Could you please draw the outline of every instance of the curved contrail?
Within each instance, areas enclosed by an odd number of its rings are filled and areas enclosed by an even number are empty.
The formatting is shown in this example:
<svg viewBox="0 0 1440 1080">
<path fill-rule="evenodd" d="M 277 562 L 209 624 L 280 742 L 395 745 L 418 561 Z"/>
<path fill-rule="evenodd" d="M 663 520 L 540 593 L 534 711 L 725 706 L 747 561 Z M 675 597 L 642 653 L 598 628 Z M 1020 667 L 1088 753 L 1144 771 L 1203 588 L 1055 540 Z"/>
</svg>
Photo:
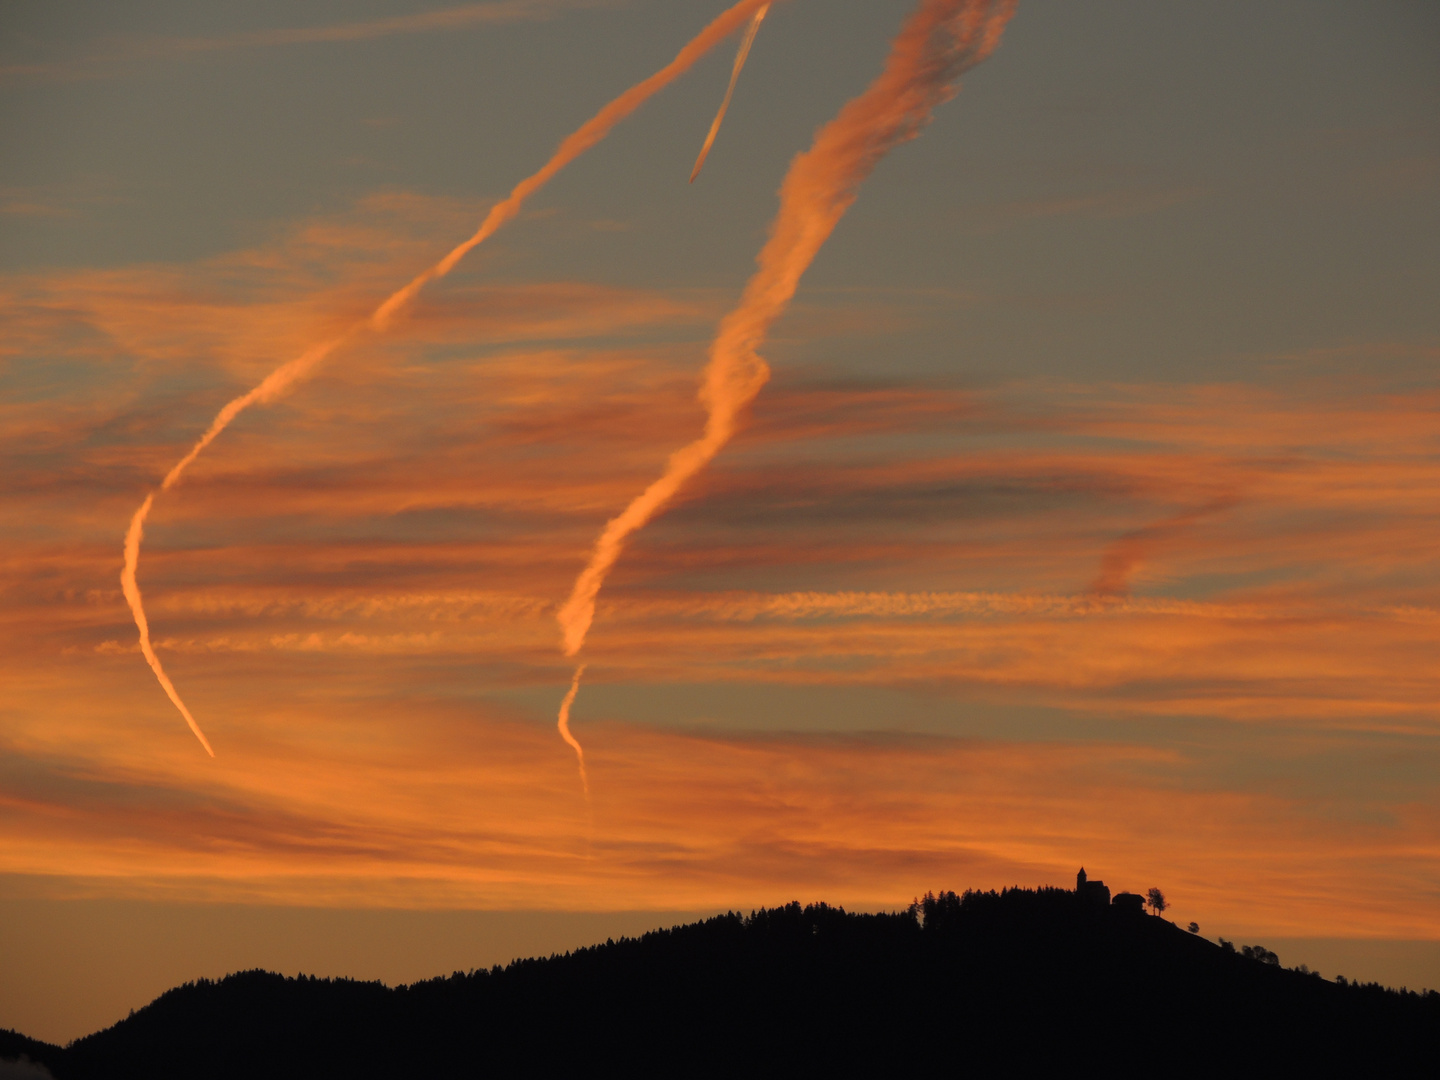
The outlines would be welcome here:
<svg viewBox="0 0 1440 1080">
<path fill-rule="evenodd" d="M 132 518 L 124 543 L 125 564 L 121 576 L 122 590 L 134 614 L 139 632 L 139 641 L 142 653 L 167 695 L 181 713 L 191 730 L 211 757 L 215 756 L 210 744 L 168 677 L 152 647 L 149 630 L 135 573 L 139 547 L 143 534 L 143 524 L 155 497 L 152 491 Z"/>
<path fill-rule="evenodd" d="M 569 713 L 579 690 L 580 681 L 586 666 L 583 662 L 577 667 L 570 686 L 561 704 L 558 717 L 557 727 L 564 741 L 573 748 L 577 756 L 579 772 L 585 794 L 589 798 L 588 779 L 582 746 L 572 734 L 569 727 Z"/>
<path fill-rule="evenodd" d="M 225 405 L 190 451 L 167 473 L 159 488 L 160 493 L 173 487 L 192 463 L 237 416 L 252 404 L 272 402 L 326 359 L 336 349 L 360 333 L 384 331 L 427 283 L 445 277 L 469 251 L 480 244 L 518 214 L 526 200 L 571 162 L 605 138 L 614 126 L 647 100 L 692 67 L 708 51 L 739 28 L 758 9 L 770 6 L 768 0 L 741 0 L 706 26 L 668 65 L 614 99 L 566 139 L 541 169 L 517 184 L 508 197 L 493 207 L 474 234 L 385 300 L 371 314 L 337 336 L 319 344 L 271 372 L 259 385 Z M 135 511 L 126 534 L 121 584 L 140 635 L 141 650 L 161 685 L 207 751 L 214 757 L 211 747 L 160 664 L 152 646 L 137 580 L 138 558 L 143 529 L 158 492 L 151 491 Z"/>
<path fill-rule="evenodd" d="M 734 62 L 730 79 L 724 98 L 708 132 L 704 143 L 690 174 L 689 182 L 693 184 L 700 172 L 715 140 L 729 106 L 739 77 L 759 28 L 769 10 L 769 4 L 767 3 L 757 10 L 743 37 Z"/>
<path fill-rule="evenodd" d="M 857 195 L 859 186 L 891 148 L 916 136 L 931 117 L 934 108 L 954 94 L 954 79 L 992 53 L 1014 9 L 1015 0 L 922 0 L 894 41 L 884 72 L 815 136 L 811 149 L 795 158 L 780 189 L 781 205 L 739 305 L 722 322 L 712 347 L 699 397 L 708 415 L 702 436 L 672 454 L 662 475 L 605 526 L 558 617 L 566 656 L 578 654 L 593 621 L 597 594 L 629 537 L 656 515 L 688 480 L 713 459 L 734 433 L 740 411 L 753 400 L 769 376 L 768 367 L 757 351 L 775 320 L 785 311 L 802 275 Z"/>
</svg>

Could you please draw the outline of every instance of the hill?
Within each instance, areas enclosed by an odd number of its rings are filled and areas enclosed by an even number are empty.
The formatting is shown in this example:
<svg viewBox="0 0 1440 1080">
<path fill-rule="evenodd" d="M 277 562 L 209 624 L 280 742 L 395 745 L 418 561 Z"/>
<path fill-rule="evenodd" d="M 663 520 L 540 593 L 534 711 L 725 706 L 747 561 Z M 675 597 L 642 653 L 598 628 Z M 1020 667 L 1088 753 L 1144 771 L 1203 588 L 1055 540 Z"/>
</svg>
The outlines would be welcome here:
<svg viewBox="0 0 1440 1080">
<path fill-rule="evenodd" d="M 1108 1071 L 1145 1066 L 1181 1074 L 1206 1067 L 1247 1074 L 1280 1066 L 1369 1073 L 1394 1069 L 1440 1050 L 1440 996 L 1329 982 L 1309 973 L 1284 969 L 1261 949 L 1248 956 L 1186 932 L 1159 918 L 1096 903 L 1076 891 L 1017 890 L 928 896 L 908 912 L 860 916 L 821 904 L 733 914 L 557 956 L 403 986 L 247 972 L 178 987 L 114 1026 L 61 1049 L 34 1043 L 25 1051 L 63 1080 L 139 1078 L 474 1076 L 549 1075 L 606 1065 L 633 1072 L 689 1075 L 885 1073 L 915 1068 Z"/>
</svg>

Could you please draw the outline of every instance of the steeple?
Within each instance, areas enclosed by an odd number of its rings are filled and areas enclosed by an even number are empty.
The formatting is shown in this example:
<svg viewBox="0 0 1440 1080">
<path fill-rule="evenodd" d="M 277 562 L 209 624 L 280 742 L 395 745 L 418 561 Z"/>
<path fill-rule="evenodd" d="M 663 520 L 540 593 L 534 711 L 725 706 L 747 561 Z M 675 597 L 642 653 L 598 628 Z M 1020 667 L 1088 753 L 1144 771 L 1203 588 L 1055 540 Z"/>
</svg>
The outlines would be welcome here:
<svg viewBox="0 0 1440 1080">
<path fill-rule="evenodd" d="M 1103 881 L 1088 879 L 1085 869 L 1081 866 L 1076 879 L 1076 894 L 1089 903 L 1099 907 L 1107 907 L 1110 903 L 1110 893 Z"/>
</svg>

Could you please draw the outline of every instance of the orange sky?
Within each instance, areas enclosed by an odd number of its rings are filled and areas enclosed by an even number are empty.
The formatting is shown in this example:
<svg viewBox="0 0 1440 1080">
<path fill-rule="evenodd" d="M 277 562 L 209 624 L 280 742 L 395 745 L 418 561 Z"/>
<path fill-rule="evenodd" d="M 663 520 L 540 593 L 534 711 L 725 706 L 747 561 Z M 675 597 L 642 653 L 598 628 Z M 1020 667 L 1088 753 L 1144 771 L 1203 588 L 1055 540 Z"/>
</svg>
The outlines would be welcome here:
<svg viewBox="0 0 1440 1080">
<path fill-rule="evenodd" d="M 685 173 L 734 58 L 727 46 L 585 160 L 380 337 L 356 342 L 282 400 L 237 419 L 150 515 L 140 573 L 157 652 L 218 754 L 207 759 L 144 666 L 118 580 L 126 520 L 226 400 L 356 319 L 474 230 L 492 202 L 610 96 L 656 69 L 723 4 L 697 14 L 528 4 L 450 18 L 387 7 L 364 34 L 285 38 L 279 12 L 248 25 L 167 26 L 130 43 L 245 38 L 216 76 L 258 88 L 266 49 L 325 47 L 324 78 L 346 78 L 368 48 L 413 75 L 435 17 L 486 42 L 517 34 L 559 71 L 580 27 L 613 35 L 620 53 L 577 75 L 562 108 L 538 75 L 520 112 L 545 138 L 494 121 L 479 180 L 445 157 L 455 144 L 403 101 L 416 142 L 392 144 L 390 114 L 354 108 L 383 170 L 332 183 L 316 163 L 293 204 L 235 209 L 227 232 L 197 213 L 187 239 L 124 239 L 151 207 L 141 164 L 114 158 L 116 196 L 86 196 L 94 176 L 11 179 L 0 224 L 16 237 L 0 273 L 0 682 L 0 887 L 29 895 L 393 909 L 709 910 L 799 899 L 894 907 L 929 889 L 1067 882 L 1081 862 L 1116 888 L 1165 887 L 1179 919 L 1288 936 L 1440 939 L 1440 579 L 1436 562 L 1440 328 L 1423 296 L 1440 272 L 1407 245 L 1436 231 L 1437 154 L 1376 99 L 1339 135 L 1319 113 L 1266 121 L 1297 135 L 1285 158 L 1257 160 L 1221 97 L 1204 117 L 1164 106 L 1236 161 L 1231 188 L 1129 112 L 1154 72 L 1053 84 L 1044 58 L 1066 55 L 1055 5 L 1023 5 L 1002 46 L 924 134 L 876 172 L 764 349 L 774 373 L 727 448 L 629 546 L 601 592 L 571 723 L 586 751 L 591 801 L 553 724 L 571 674 L 555 619 L 600 530 L 705 423 L 696 392 L 708 345 L 747 279 L 791 154 L 877 71 L 902 9 L 837 29 L 799 0 L 770 12 L 705 172 L 685 195 Z M 1120 149 L 1055 151 L 1053 191 L 1022 187 L 1051 115 L 1062 104 L 1130 133 Z M 35 102 L 106 91 L 19 69 L 5 73 Z M 1320 78 L 1324 43 L 1253 79 Z M 1399 46 L 1325 24 L 1363 60 Z M 1307 156 L 1327 138 L 1351 166 L 1312 175 Z M 794 115 L 767 129 L 764 113 L 794 81 Z M 120 68 L 94 78 L 124 95 L 148 85 Z M 1287 177 L 1318 175 L 1292 220 Z M 1369 262 L 1337 223 L 1369 221 Z M 209 77 L 180 59 L 159 87 Z M 831 86 L 824 55 L 854 66 Z M 436 180 L 407 174 L 430 154 Z M 1151 43 L 1183 27 L 1145 24 Z"/>
<path fill-rule="evenodd" d="M 364 348 L 239 430 L 155 514 L 144 576 L 158 646 L 220 752 L 206 765 L 141 664 L 119 589 L 115 526 L 143 478 L 162 470 L 195 407 L 184 397 L 141 410 L 134 389 L 71 396 L 63 410 L 6 410 L 11 527 L 28 535 L 5 552 L 8 822 L 0 853 L 7 873 L 53 876 L 61 892 L 436 906 L 690 908 L 824 894 L 849 903 L 899 903 L 940 881 L 1054 880 L 1080 859 L 1111 867 L 1109 877 L 1174 880 L 1188 910 L 1298 933 L 1350 930 L 1440 935 L 1433 909 L 1412 905 L 1440 842 L 1434 805 L 1421 789 L 1351 801 L 1300 778 L 1258 784 L 1239 761 L 1209 760 L 1256 743 L 1284 756 L 1327 756 L 1352 739 L 1380 758 L 1433 738 L 1440 608 L 1430 574 L 1435 517 L 1434 392 L 1396 396 L 1332 378 L 1291 387 L 1019 384 L 972 389 L 833 380 L 814 370 L 779 379 L 728 456 L 634 550 L 600 604 L 589 685 L 695 687 L 674 724 L 639 723 L 582 692 L 575 715 L 593 759 L 593 824 L 565 749 L 534 705 L 565 688 L 553 615 L 596 525 L 699 420 L 682 338 L 714 316 L 713 297 L 546 282 L 477 286 L 422 303 L 403 337 Z M 125 345 L 140 393 L 202 359 L 217 382 L 251 377 L 237 352 L 289 353 L 462 209 L 410 197 L 355 208 L 370 220 L 306 222 L 270 246 L 189 265 L 11 277 L 4 292 L 15 340 L 78 338 L 65 359 L 103 374 L 105 359 L 77 328 Z M 1040 709 L 1113 722 L 1106 737 L 1056 721 L 1041 741 L 975 738 L 887 717 L 828 735 L 822 700 L 797 731 L 756 729 L 706 703 L 723 685 L 898 691 L 921 713 Z M 344 275 L 318 282 L 306 266 L 321 243 L 346 251 Z M 1154 745 L 1144 732 L 1168 719 L 1225 730 Z M 1324 885 L 1359 858 L 1371 871 L 1339 892 Z"/>
</svg>

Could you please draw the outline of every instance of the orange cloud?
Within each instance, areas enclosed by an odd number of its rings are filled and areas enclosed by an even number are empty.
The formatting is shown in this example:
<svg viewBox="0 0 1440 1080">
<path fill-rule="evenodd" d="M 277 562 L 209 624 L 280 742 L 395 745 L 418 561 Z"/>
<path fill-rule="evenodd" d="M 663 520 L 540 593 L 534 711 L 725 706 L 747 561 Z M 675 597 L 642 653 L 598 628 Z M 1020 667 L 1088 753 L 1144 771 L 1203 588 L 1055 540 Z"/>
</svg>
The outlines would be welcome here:
<svg viewBox="0 0 1440 1080">
<path fill-rule="evenodd" d="M 1129 532 L 1114 541 L 1102 556 L 1100 573 L 1091 587 L 1092 591 L 1104 595 L 1124 594 L 1128 592 L 1131 575 L 1162 545 L 1173 544 L 1177 537 L 1206 517 L 1224 510 L 1235 503 L 1233 498 L 1220 498 L 1198 508 L 1180 513 Z"/>
<path fill-rule="evenodd" d="M 98 54 L 79 61 L 6 65 L 0 68 L 0 79 L 69 80 L 115 77 L 139 62 L 177 59 L 226 51 L 310 44 L 340 44 L 394 36 L 460 30 L 471 26 L 500 25 L 549 19 L 562 11 L 605 6 L 606 0 L 496 0 L 486 3 L 475 3 L 400 16 L 324 26 L 279 28 L 208 37 L 170 37 L 130 38 L 106 42 Z"/>
<path fill-rule="evenodd" d="M 793 160 L 780 189 L 780 207 L 739 304 L 722 321 L 711 347 L 699 397 L 707 413 L 701 435 L 669 454 L 664 470 L 605 525 L 567 600 L 556 613 L 566 657 L 581 650 L 594 617 L 597 594 L 632 536 L 669 505 L 735 435 L 739 421 L 770 377 L 769 367 L 759 354 L 776 320 L 786 311 L 804 273 L 857 196 L 859 187 L 891 149 L 916 137 L 929 122 L 935 108 L 954 94 L 957 77 L 986 59 L 998 45 L 1015 4 L 985 0 L 923 0 L 894 39 L 883 73 L 817 132 L 811 147 Z M 735 69 L 736 76 L 750 43 L 747 36 Z M 761 5 L 752 28 L 758 25 L 769 5 Z"/>
<path fill-rule="evenodd" d="M 51 891 L 332 905 L 633 908 L 672 905 L 699 909 L 821 897 L 855 906 L 900 906 L 927 887 L 1064 881 L 1080 861 L 1103 866 L 1112 885 L 1135 888 L 1162 881 L 1185 918 L 1292 933 L 1347 931 L 1432 936 L 1440 930 L 1428 908 L 1408 902 L 1432 867 L 1438 821 L 1432 807 L 1402 798 L 1345 811 L 1328 794 L 1250 780 L 1219 782 L 1200 753 L 1090 742 L 1017 743 L 922 737 L 686 734 L 589 719 L 586 736 L 595 814 L 592 829 L 568 759 L 546 725 L 523 723 L 452 703 L 431 702 L 421 714 L 398 702 L 359 702 L 343 691 L 299 705 L 252 703 L 225 720 L 247 732 L 201 783 L 183 745 L 159 755 L 122 730 L 132 717 L 92 696 L 93 681 L 75 711 L 105 755 L 78 759 L 59 754 L 60 740 L 40 727 L 12 730 L 0 792 L 0 856 L 8 872 L 49 880 Z"/>
<path fill-rule="evenodd" d="M 553 617 L 597 528 L 703 420 L 693 396 L 716 295 L 509 278 L 489 263 L 416 312 L 405 340 L 373 344 L 324 374 L 324 388 L 245 419 L 151 522 L 145 584 L 156 645 L 224 753 L 214 769 L 192 751 L 140 662 L 117 583 L 120 538 L 139 491 L 191 444 L 196 419 L 431 251 L 474 207 L 392 193 L 352 213 L 298 225 L 254 249 L 195 264 L 11 275 L 0 281 L 7 394 L 0 406 L 0 743 L 0 872 L 29 877 L 41 892 L 404 906 L 725 907 L 818 896 L 851 904 L 902 904 L 924 888 L 1065 881 L 1081 861 L 1117 886 L 1166 888 L 1184 918 L 1275 933 L 1438 934 L 1421 896 L 1435 873 L 1434 739 L 1440 586 L 1434 567 L 1437 394 L 1331 378 L 1267 385 L 955 385 L 851 381 L 784 366 L 727 454 L 616 569 L 571 725 L 588 750 L 594 829 L 550 710 L 572 672 L 555 657 Z M 746 708 L 716 703 L 738 693 L 785 704 L 738 733 Z M 852 703 L 869 735 L 824 733 L 838 699 Z M 1128 560 L 1124 593 L 1091 590 L 1117 552 Z M 923 737 L 888 711 L 902 697 L 927 718 Z"/>
</svg>

